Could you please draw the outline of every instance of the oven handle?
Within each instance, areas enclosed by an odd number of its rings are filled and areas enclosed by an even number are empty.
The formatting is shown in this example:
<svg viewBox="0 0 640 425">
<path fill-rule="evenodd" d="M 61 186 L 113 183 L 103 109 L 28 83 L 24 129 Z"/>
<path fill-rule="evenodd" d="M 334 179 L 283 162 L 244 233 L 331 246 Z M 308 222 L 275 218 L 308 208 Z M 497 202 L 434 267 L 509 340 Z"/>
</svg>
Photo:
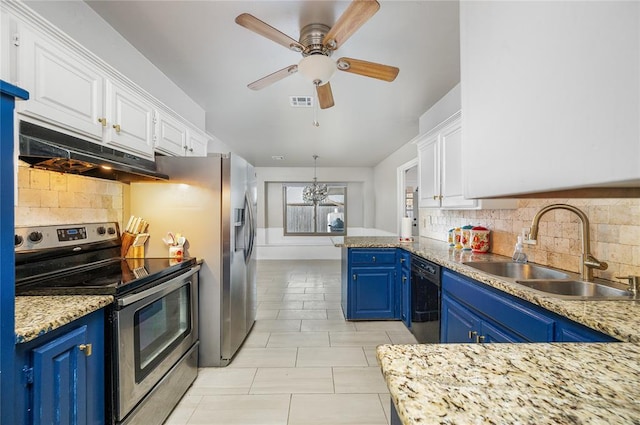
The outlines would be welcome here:
<svg viewBox="0 0 640 425">
<path fill-rule="evenodd" d="M 193 275 L 199 271 L 201 266 L 197 264 L 186 272 L 158 285 L 141 292 L 127 296 L 117 300 L 118 307 L 124 307 L 140 300 L 156 294 L 164 292 L 168 293 L 176 289 L 182 285 L 185 279 Z"/>
</svg>

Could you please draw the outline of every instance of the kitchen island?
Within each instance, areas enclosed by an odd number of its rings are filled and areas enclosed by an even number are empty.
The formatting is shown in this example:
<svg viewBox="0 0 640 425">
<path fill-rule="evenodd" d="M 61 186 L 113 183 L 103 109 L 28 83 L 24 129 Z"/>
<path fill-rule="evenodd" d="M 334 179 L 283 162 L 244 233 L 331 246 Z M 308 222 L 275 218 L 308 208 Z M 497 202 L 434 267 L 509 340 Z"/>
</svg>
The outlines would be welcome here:
<svg viewBox="0 0 640 425">
<path fill-rule="evenodd" d="M 401 424 L 453 423 L 457 424 L 486 423 L 640 423 L 640 301 L 586 301 L 566 300 L 544 295 L 498 277 L 484 273 L 463 264 L 468 261 L 508 261 L 507 257 L 491 254 L 479 254 L 451 249 L 447 243 L 422 237 L 411 243 L 404 243 L 393 237 L 346 237 L 333 239 L 336 245 L 345 248 L 401 248 L 449 269 L 618 339 L 626 343 L 560 343 L 384 345 L 377 348 L 377 357 L 391 395 L 393 405 Z"/>
</svg>

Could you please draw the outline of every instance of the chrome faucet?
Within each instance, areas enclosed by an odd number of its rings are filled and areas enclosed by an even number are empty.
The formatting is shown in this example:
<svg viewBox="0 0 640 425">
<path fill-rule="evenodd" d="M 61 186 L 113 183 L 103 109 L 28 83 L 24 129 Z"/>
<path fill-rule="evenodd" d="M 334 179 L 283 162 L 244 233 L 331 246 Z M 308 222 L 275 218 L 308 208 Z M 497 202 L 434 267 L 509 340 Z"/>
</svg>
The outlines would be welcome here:
<svg viewBox="0 0 640 425">
<path fill-rule="evenodd" d="M 602 262 L 596 259 L 590 252 L 590 236 L 589 221 L 585 213 L 579 209 L 570 205 L 564 204 L 553 204 L 544 207 L 536 213 L 532 221 L 529 237 L 532 240 L 536 240 L 538 233 L 538 229 L 540 218 L 549 211 L 556 209 L 562 209 L 570 211 L 576 214 L 581 221 L 582 225 L 582 255 L 581 260 L 582 268 L 581 275 L 583 280 L 588 281 L 593 281 L 593 269 L 606 270 L 608 266 L 607 262 Z"/>
</svg>

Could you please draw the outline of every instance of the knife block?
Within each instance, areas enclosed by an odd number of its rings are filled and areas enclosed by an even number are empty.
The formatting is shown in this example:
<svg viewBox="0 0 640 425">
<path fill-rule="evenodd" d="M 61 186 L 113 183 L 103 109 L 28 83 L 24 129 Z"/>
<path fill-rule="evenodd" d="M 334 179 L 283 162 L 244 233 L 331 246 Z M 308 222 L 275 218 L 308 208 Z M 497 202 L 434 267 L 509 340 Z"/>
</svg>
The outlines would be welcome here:
<svg viewBox="0 0 640 425">
<path fill-rule="evenodd" d="M 134 234 L 127 232 L 123 232 L 121 239 L 121 256 L 125 258 L 145 258 L 145 244 L 149 237 L 149 234 L 146 233 L 142 234 Z"/>
</svg>

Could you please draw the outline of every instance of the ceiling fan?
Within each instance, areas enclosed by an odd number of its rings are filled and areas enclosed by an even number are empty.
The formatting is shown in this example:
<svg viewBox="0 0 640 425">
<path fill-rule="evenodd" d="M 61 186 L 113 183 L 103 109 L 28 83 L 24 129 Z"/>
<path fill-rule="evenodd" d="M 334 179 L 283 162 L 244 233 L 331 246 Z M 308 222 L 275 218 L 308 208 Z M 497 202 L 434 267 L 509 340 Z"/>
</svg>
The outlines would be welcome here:
<svg viewBox="0 0 640 425">
<path fill-rule="evenodd" d="M 343 71 L 390 82 L 394 80 L 399 72 L 399 68 L 391 66 L 344 57 L 334 61 L 330 57 L 341 45 L 379 10 L 380 4 L 375 0 L 353 0 L 345 11 L 331 28 L 325 24 L 313 23 L 305 26 L 301 29 L 299 42 L 250 14 L 244 13 L 235 18 L 236 23 L 291 50 L 302 54 L 303 58 L 298 64 L 291 65 L 255 81 L 247 85 L 250 89 L 259 90 L 299 71 L 315 85 L 320 108 L 325 109 L 334 106 L 334 99 L 329 81 L 337 69 Z"/>
</svg>

